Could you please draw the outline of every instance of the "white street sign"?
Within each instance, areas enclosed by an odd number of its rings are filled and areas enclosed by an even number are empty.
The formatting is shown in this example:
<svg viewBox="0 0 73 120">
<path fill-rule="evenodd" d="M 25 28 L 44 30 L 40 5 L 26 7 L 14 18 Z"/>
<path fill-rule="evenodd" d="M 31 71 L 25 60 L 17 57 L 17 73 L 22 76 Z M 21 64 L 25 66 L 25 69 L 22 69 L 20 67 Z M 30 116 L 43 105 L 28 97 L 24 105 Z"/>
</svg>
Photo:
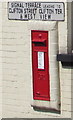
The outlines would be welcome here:
<svg viewBox="0 0 73 120">
<path fill-rule="evenodd" d="M 64 5 L 64 3 L 62 2 L 8 2 L 8 17 L 9 19 L 24 20 L 35 20 L 50 21 L 63 21 L 64 19 L 64 12 L 65 14 L 64 8 L 65 10 Z"/>
</svg>

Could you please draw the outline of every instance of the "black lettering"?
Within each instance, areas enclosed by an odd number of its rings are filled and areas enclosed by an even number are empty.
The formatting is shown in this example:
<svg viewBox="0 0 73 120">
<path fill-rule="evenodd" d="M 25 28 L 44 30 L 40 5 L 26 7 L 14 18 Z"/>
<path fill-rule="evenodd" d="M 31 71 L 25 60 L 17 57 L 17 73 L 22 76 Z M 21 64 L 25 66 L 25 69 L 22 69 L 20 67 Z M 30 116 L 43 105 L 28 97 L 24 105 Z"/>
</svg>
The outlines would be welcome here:
<svg viewBox="0 0 73 120">
<path fill-rule="evenodd" d="M 36 14 L 37 10 L 38 9 L 33 9 L 33 14 Z"/>
<path fill-rule="evenodd" d="M 28 19 L 31 20 L 32 18 L 32 14 L 28 14 Z"/>
<path fill-rule="evenodd" d="M 24 13 L 26 13 L 26 9 L 24 9 Z"/>
<path fill-rule="evenodd" d="M 16 8 L 16 12 L 19 13 L 23 13 L 23 9 L 19 8 Z"/>
<path fill-rule="evenodd" d="M 25 3 L 25 4 L 27 8 L 27 3 Z"/>
<path fill-rule="evenodd" d="M 40 14 L 40 18 L 42 21 L 42 14 Z"/>
<path fill-rule="evenodd" d="M 58 9 L 55 9 L 57 15 L 58 12 Z"/>
<path fill-rule="evenodd" d="M 33 14 L 36 14 L 37 9 L 32 9 L 26 8 L 25 10 L 24 8 L 24 13 L 26 13 L 31 14 L 29 13 Z"/>
<path fill-rule="evenodd" d="M 24 14 L 24 18 L 27 18 L 27 14 Z"/>
<path fill-rule="evenodd" d="M 58 14 L 62 14 L 62 9 L 55 9 L 57 15 Z"/>
<path fill-rule="evenodd" d="M 21 13 L 20 15 L 20 19 L 24 18 L 23 17 Z"/>
<path fill-rule="evenodd" d="M 36 8 L 41 8 L 41 3 L 37 3 Z"/>
<path fill-rule="evenodd" d="M 15 7 L 13 10 L 14 14 L 15 12 Z"/>
<path fill-rule="evenodd" d="M 45 21 L 47 18 L 47 14 L 45 14 L 44 17 Z"/>
<path fill-rule="evenodd" d="M 13 3 L 11 3 L 11 7 L 13 7 Z"/>
<path fill-rule="evenodd" d="M 48 15 L 48 19 L 51 19 L 51 15 Z"/>
<path fill-rule="evenodd" d="M 39 9 L 39 14 L 44 14 L 43 9 Z"/>
<path fill-rule="evenodd" d="M 24 8 L 23 3 L 20 3 L 20 7 Z"/>
<path fill-rule="evenodd" d="M 9 9 L 9 13 L 13 13 L 12 9 L 10 7 Z"/>
<path fill-rule="evenodd" d="M 25 7 L 29 8 L 33 7 L 34 8 L 41 8 L 41 3 L 39 2 L 30 2 L 32 3 L 29 2 L 24 4 L 27 6 Z"/>
<path fill-rule="evenodd" d="M 60 5 L 56 5 L 58 6 L 56 7 L 60 9 L 62 7 Z"/>
<path fill-rule="evenodd" d="M 9 8 L 9 13 L 23 13 L 23 9 L 17 8 L 12 8 L 14 9 Z"/>
<path fill-rule="evenodd" d="M 15 3 L 15 7 L 19 7 L 19 3 Z"/>
<path fill-rule="evenodd" d="M 49 14 L 53 14 L 54 13 L 54 9 L 46 9 L 48 15 Z"/>
<path fill-rule="evenodd" d="M 40 19 L 43 20 L 47 20 L 51 19 L 51 15 L 44 14 L 40 14 Z"/>
<path fill-rule="evenodd" d="M 18 13 L 23 13 L 23 9 L 18 9 Z"/>
<path fill-rule="evenodd" d="M 19 7 L 23 7 L 22 8 L 24 7 L 23 4 L 24 3 L 11 3 L 11 7 L 17 7 L 15 8 Z"/>
<path fill-rule="evenodd" d="M 32 13 L 32 9 L 27 9 L 27 13 Z"/>
<path fill-rule="evenodd" d="M 35 14 L 33 14 L 34 20 L 35 18 Z"/>
<path fill-rule="evenodd" d="M 62 14 L 62 9 L 59 10 L 60 14 Z"/>
</svg>

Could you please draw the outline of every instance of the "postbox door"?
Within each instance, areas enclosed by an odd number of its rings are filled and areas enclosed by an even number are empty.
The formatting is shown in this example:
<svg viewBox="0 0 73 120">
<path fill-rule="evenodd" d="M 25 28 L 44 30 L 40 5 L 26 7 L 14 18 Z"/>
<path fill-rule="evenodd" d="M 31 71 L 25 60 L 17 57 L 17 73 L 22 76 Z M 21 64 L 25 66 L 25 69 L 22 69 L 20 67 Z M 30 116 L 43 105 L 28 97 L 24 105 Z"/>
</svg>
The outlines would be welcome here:
<svg viewBox="0 0 73 120">
<path fill-rule="evenodd" d="M 50 100 L 50 93 L 49 78 L 49 63 L 48 48 L 48 31 L 41 31 L 33 30 L 31 31 L 32 41 L 32 71 L 33 75 L 32 73 L 33 77 L 33 98 L 36 100 Z"/>
</svg>

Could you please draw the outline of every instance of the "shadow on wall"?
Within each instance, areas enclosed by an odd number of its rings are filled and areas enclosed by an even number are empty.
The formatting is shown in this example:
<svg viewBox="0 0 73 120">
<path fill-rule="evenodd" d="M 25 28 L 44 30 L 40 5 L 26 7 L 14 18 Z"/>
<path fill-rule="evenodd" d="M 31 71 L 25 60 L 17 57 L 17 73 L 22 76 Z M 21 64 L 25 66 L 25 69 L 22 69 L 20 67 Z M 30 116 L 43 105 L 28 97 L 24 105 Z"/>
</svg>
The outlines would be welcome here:
<svg viewBox="0 0 73 120">
<path fill-rule="evenodd" d="M 53 109 L 48 108 L 50 109 L 41 108 L 35 107 L 33 108 L 35 111 L 42 112 L 47 112 L 59 114 L 62 113 L 60 111 Z"/>
</svg>

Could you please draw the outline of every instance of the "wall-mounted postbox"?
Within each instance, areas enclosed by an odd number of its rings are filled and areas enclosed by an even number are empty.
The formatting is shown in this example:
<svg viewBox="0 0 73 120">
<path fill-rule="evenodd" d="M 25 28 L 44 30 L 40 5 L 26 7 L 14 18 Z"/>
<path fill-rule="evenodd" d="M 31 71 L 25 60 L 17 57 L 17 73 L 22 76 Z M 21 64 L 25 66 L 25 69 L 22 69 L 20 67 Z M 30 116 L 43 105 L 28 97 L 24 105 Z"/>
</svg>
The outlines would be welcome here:
<svg viewBox="0 0 73 120">
<path fill-rule="evenodd" d="M 50 98 L 50 92 L 49 77 L 49 63 L 48 48 L 48 31 L 33 30 L 31 31 L 32 45 L 32 65 L 33 81 L 33 99 L 38 100 L 48 100 L 49 102 Z"/>
</svg>

